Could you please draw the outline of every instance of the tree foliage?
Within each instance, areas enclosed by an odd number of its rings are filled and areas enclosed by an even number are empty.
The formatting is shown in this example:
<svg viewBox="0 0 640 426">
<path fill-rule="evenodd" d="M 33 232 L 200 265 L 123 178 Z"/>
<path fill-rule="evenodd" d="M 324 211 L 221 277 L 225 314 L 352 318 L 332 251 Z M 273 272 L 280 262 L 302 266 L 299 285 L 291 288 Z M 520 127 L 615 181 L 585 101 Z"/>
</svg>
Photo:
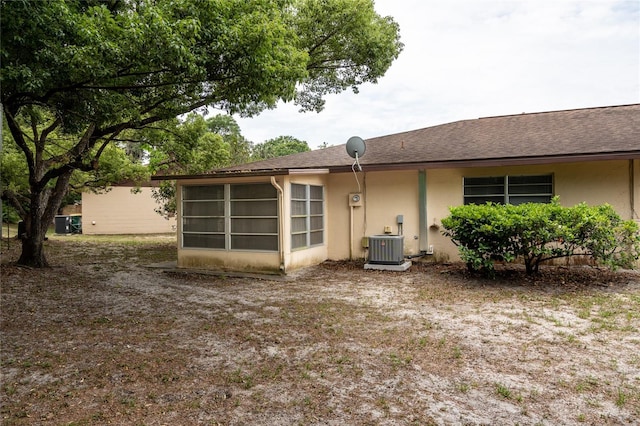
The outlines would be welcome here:
<svg viewBox="0 0 640 426">
<path fill-rule="evenodd" d="M 499 260 L 510 262 L 519 260 L 525 263 L 527 275 L 537 272 L 541 263 L 552 259 L 574 256 L 588 256 L 596 262 L 613 268 L 622 267 L 633 267 L 634 263 L 640 256 L 640 237 L 638 225 L 633 221 L 624 221 L 609 204 L 591 207 L 583 203 L 570 207 L 562 207 L 556 197 L 550 204 L 530 203 L 518 205 L 505 205 L 489 203 L 482 205 L 467 205 L 450 208 L 450 217 L 443 219 L 444 235 L 449 236 L 458 247 L 461 257 L 471 270 L 480 270 L 491 275 L 494 270 L 494 261 Z"/>
<path fill-rule="evenodd" d="M 307 142 L 299 140 L 291 136 L 279 136 L 254 146 L 251 159 L 255 161 L 278 157 L 296 153 L 311 151 L 307 143 Z"/>
<path fill-rule="evenodd" d="M 214 107 L 232 113 L 250 115 L 275 106 L 279 100 L 298 102 L 304 110 L 321 110 L 323 96 L 378 80 L 402 50 L 398 27 L 391 18 L 383 18 L 374 13 L 372 0 L 220 0 L 216 1 L 88 0 L 10 1 L 2 0 L 0 17 L 1 35 L 0 57 L 3 113 L 10 133 L 28 169 L 28 201 L 22 205 L 26 234 L 19 263 L 40 267 L 47 264 L 43 249 L 44 236 L 69 188 L 73 173 L 97 171 L 108 147 L 122 139 L 130 139 L 129 130 L 139 130 L 201 108 Z M 21 201 L 3 192 L 3 198 L 13 204 Z M 58 147 L 59 138 L 68 142 Z"/>
<path fill-rule="evenodd" d="M 152 174 L 174 174 L 178 175 L 193 174 L 201 174 L 213 169 L 229 165 L 231 161 L 231 145 L 225 136 L 210 131 L 210 122 L 197 113 L 191 113 L 182 121 L 175 119 L 166 121 L 155 127 L 146 129 L 140 132 L 139 139 L 145 141 L 145 146 L 149 152 L 149 169 Z M 166 216 L 172 216 L 176 213 L 175 181 L 162 181 L 159 187 L 153 189 L 153 195 L 159 205 L 157 211 Z M 235 122 L 232 118 L 227 122 L 232 129 Z"/>
<path fill-rule="evenodd" d="M 250 161 L 253 146 L 252 142 L 247 140 L 242 134 L 239 126 L 232 116 L 224 114 L 218 114 L 206 119 L 206 124 L 209 131 L 213 133 L 221 136 L 228 146 L 230 157 L 228 165 L 234 165 L 246 163 Z"/>
</svg>

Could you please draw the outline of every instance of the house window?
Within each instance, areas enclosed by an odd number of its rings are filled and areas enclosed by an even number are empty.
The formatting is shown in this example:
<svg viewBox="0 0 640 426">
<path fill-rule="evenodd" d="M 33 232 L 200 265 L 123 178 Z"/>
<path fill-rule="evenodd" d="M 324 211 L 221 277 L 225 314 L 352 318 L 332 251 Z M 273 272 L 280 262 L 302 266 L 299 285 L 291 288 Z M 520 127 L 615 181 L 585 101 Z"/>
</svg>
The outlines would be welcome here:
<svg viewBox="0 0 640 426">
<path fill-rule="evenodd" d="M 299 249 L 323 244 L 324 240 L 324 194 L 323 187 L 310 185 L 291 184 L 291 217 L 292 249 Z"/>
<path fill-rule="evenodd" d="M 238 184 L 230 186 L 230 250 L 253 250 L 278 251 L 278 206 L 276 189 L 270 184 Z"/>
<path fill-rule="evenodd" d="M 182 247 L 225 249 L 225 185 L 211 185 L 209 186 L 186 186 L 182 188 Z"/>
<path fill-rule="evenodd" d="M 277 192 L 271 184 L 227 184 L 225 185 L 184 186 L 182 190 L 182 246 L 186 248 L 198 248 L 263 251 L 278 251 L 278 213 Z"/>
<path fill-rule="evenodd" d="M 468 177 L 464 178 L 464 204 L 482 204 L 488 202 L 516 205 L 529 202 L 542 203 L 546 203 L 550 202 L 553 195 L 553 175 L 536 175 L 534 176 L 511 176 L 489 177 Z"/>
</svg>

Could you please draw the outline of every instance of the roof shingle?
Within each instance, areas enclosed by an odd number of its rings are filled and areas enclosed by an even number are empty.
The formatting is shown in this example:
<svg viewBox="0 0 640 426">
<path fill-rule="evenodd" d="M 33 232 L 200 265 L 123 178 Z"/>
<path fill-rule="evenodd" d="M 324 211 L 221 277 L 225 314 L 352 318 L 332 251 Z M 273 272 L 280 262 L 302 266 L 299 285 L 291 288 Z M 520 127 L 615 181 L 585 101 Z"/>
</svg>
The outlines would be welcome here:
<svg viewBox="0 0 640 426">
<path fill-rule="evenodd" d="M 411 131 L 373 138 L 366 140 L 366 153 L 360 160 L 363 169 L 434 167 L 459 164 L 474 165 L 494 163 L 511 164 L 579 159 L 640 158 L 640 104 L 501 116 L 459 121 Z M 346 154 L 345 144 L 322 149 L 216 170 L 215 174 L 255 173 L 277 170 L 306 169 L 326 169 L 337 171 L 350 169 L 354 160 Z"/>
</svg>

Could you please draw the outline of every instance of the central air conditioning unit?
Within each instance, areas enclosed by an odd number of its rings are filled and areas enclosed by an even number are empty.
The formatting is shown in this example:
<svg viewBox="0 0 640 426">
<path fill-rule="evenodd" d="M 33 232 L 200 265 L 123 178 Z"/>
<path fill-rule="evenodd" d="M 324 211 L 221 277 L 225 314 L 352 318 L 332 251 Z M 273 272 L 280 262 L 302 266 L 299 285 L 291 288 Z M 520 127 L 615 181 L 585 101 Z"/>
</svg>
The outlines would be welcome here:
<svg viewBox="0 0 640 426">
<path fill-rule="evenodd" d="M 393 265 L 399 265 L 405 263 L 404 254 L 404 235 L 373 235 L 368 238 L 369 242 L 369 250 L 368 263 L 372 264 Z"/>
</svg>

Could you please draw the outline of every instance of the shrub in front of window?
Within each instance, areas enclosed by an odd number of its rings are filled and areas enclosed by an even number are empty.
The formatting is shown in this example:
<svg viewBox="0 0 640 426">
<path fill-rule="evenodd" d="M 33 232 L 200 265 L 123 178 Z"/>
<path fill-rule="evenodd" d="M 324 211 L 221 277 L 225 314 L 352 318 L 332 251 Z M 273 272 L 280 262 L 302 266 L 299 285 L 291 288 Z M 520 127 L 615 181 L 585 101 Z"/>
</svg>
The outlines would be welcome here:
<svg viewBox="0 0 640 426">
<path fill-rule="evenodd" d="M 527 203 L 519 205 L 506 205 L 490 203 L 479 205 L 468 205 L 450 208 L 450 217 L 443 219 L 444 235 L 450 237 L 458 247 L 460 255 L 470 271 L 480 271 L 487 275 L 494 275 L 494 261 L 516 262 L 521 260 L 525 265 L 527 275 L 538 272 L 540 263 L 553 259 L 574 256 L 586 256 L 592 258 L 594 262 L 614 269 L 620 267 L 631 268 L 640 256 L 640 237 L 638 224 L 633 221 L 623 221 L 610 205 L 590 206 L 582 203 L 573 207 L 561 207 L 556 196 L 549 204 Z"/>
</svg>

